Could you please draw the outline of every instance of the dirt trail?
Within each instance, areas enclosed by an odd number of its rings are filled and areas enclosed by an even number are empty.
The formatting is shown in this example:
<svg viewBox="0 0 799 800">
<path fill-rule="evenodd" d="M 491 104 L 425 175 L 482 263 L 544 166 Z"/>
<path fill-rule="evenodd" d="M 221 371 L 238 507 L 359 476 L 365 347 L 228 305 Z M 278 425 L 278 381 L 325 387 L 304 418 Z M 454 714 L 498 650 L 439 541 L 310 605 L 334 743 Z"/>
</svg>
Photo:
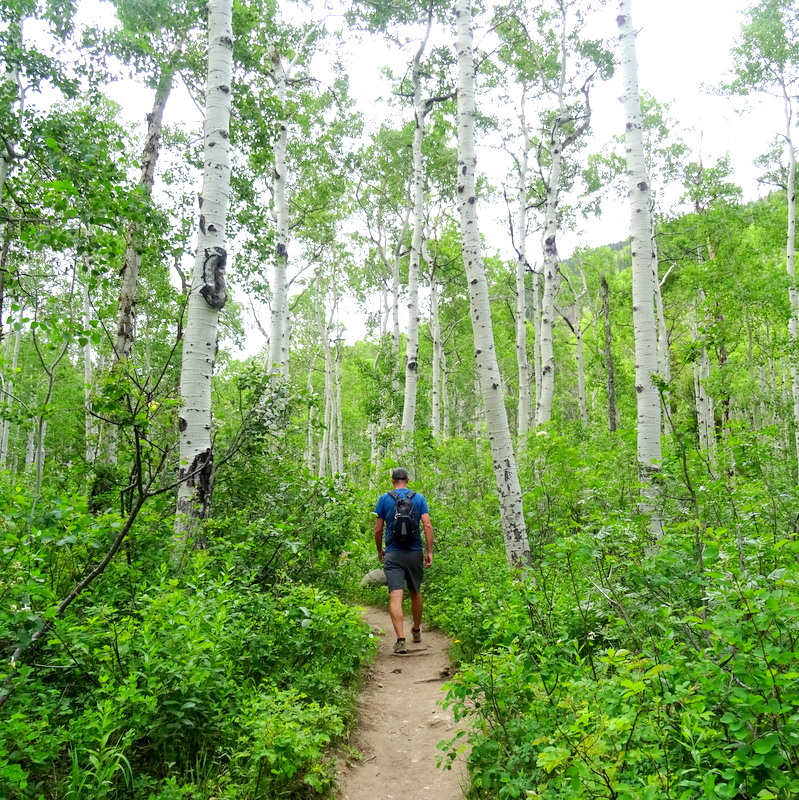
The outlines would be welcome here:
<svg viewBox="0 0 799 800">
<path fill-rule="evenodd" d="M 444 696 L 442 687 L 449 674 L 449 663 L 446 652 L 448 641 L 444 634 L 423 630 L 421 644 L 413 644 L 410 637 L 411 622 L 407 615 L 405 620 L 408 654 L 393 655 L 394 636 L 387 610 L 367 608 L 363 616 L 380 637 L 379 650 L 365 682 L 359 701 L 359 725 L 350 742 L 363 754 L 363 759 L 341 768 L 338 797 L 342 800 L 404 800 L 409 797 L 424 800 L 463 800 L 466 772 L 462 759 L 449 771 L 435 766 L 442 754 L 437 748 L 438 742 L 453 737 L 456 727 L 451 712 L 438 705 Z"/>
</svg>

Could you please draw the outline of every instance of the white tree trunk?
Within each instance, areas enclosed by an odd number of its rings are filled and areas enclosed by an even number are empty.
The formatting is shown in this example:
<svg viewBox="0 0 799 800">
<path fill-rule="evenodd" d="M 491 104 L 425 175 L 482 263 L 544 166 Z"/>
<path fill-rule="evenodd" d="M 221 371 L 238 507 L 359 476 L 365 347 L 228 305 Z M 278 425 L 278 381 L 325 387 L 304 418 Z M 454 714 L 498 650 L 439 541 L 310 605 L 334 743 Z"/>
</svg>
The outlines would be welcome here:
<svg viewBox="0 0 799 800">
<path fill-rule="evenodd" d="M 529 159 L 530 139 L 525 116 L 525 104 L 526 98 L 524 93 L 522 97 L 520 118 L 522 135 L 522 154 L 517 166 L 518 174 L 517 200 L 518 204 L 516 231 L 516 242 L 515 303 L 515 343 L 519 385 L 518 392 L 518 413 L 517 432 L 519 439 L 519 447 L 524 449 L 529 430 L 532 407 L 531 397 L 532 383 L 531 367 L 527 347 L 527 299 L 526 284 L 527 262 L 526 252 L 527 234 L 527 190 L 529 178 Z"/>
<path fill-rule="evenodd" d="M 442 349 L 440 321 L 439 314 L 438 287 L 434 276 L 432 276 L 430 284 L 430 299 L 431 331 L 433 351 L 432 360 L 432 386 L 431 409 L 431 425 L 433 438 L 437 440 L 441 438 L 441 377 Z"/>
<path fill-rule="evenodd" d="M 656 491 L 655 477 L 660 470 L 661 450 L 661 410 L 658 390 L 651 377 L 658 371 L 657 330 L 654 308 L 656 262 L 652 246 L 651 194 L 644 152 L 635 42 L 636 33 L 631 19 L 631 0 L 620 0 L 618 22 L 624 92 L 623 97 L 626 122 L 625 141 L 631 215 L 632 280 L 635 351 L 635 378 L 637 398 L 637 449 L 640 479 L 643 486 L 644 511 L 649 514 L 652 534 L 656 537 L 660 536 L 661 524 L 655 511 Z"/>
<path fill-rule="evenodd" d="M 532 288 L 532 310 L 534 334 L 533 357 L 534 395 L 532 399 L 537 410 L 539 400 L 541 393 L 542 379 L 541 370 L 541 298 L 539 274 L 537 271 L 533 270 L 531 274 Z"/>
<path fill-rule="evenodd" d="M 212 432 L 211 382 L 215 363 L 219 314 L 227 299 L 225 276 L 227 253 L 225 235 L 230 182 L 229 135 L 233 41 L 232 36 L 232 0 L 208 0 L 208 67 L 204 129 L 204 165 L 202 191 L 199 200 L 199 229 L 194 269 L 188 298 L 180 383 L 182 406 L 179 419 L 180 439 L 180 466 L 175 529 L 178 548 L 191 541 L 195 521 L 205 518 L 209 514 L 214 474 Z"/>
<path fill-rule="evenodd" d="M 272 192 L 276 230 L 272 293 L 269 367 L 272 372 L 282 377 L 287 377 L 288 361 L 288 280 L 287 275 L 289 235 L 289 215 L 287 193 L 287 164 L 288 124 L 286 111 L 288 76 L 278 52 L 272 51 L 273 76 L 275 88 L 275 98 L 284 113 L 278 124 L 278 134 L 273 144 L 274 167 L 273 171 Z"/>
<path fill-rule="evenodd" d="M 138 227 L 135 222 L 128 225 L 127 240 L 122 269 L 120 273 L 121 281 L 118 309 L 118 317 L 114 348 L 114 364 L 129 357 L 134 338 L 134 311 L 141 261 L 141 244 L 138 240 Z M 141 159 L 141 166 L 138 186 L 139 190 L 147 196 L 152 194 L 159 151 L 164 110 L 172 88 L 174 68 L 164 69 L 158 84 L 151 113 L 147 115 L 148 127 Z"/>
<path fill-rule="evenodd" d="M 10 411 L 13 405 L 15 387 L 13 376 L 17 374 L 20 347 L 22 335 L 21 327 L 14 332 L 13 338 L 8 344 L 13 340 L 13 348 L 11 360 L 10 378 L 3 380 L 2 385 L 6 395 L 1 399 Z M 0 422 L 0 470 L 5 470 L 8 464 L 11 421 L 3 418 Z M 20 316 L 24 316 L 24 306 L 20 311 Z M 8 346 L 6 352 L 6 363 L 8 363 Z"/>
<path fill-rule="evenodd" d="M 24 99 L 24 94 L 20 79 L 18 54 L 15 58 L 7 60 L 4 65 L 2 83 L 3 92 L 10 99 L 8 108 L 13 113 L 14 107 L 18 106 L 18 113 L 22 114 Z M 16 140 L 3 138 L 0 142 L 0 202 L 4 199 L 5 183 L 13 165 Z M 16 50 L 17 54 L 22 52 L 23 42 L 23 18 L 19 16 L 7 22 L 8 41 L 7 46 L 8 53 L 12 53 Z M 6 221 L 4 214 L 0 221 L 0 242 L 4 241 Z"/>
<path fill-rule="evenodd" d="M 19 62 L 15 59 L 6 61 L 3 67 L 2 89 L 11 99 L 9 105 L 11 111 L 17 105 L 21 114 L 24 96 L 20 81 Z M 0 142 L 0 205 L 4 205 L 5 195 L 5 184 L 13 164 L 16 141 L 3 138 Z M 16 370 L 21 332 L 19 329 L 14 336 L 14 350 L 13 365 L 8 378 L 1 378 L 0 385 L 6 392 L 0 401 L 10 409 L 13 403 L 14 384 L 13 380 Z M 19 17 L 8 22 L 9 51 L 21 52 L 23 43 L 23 20 Z M 10 420 L 4 418 L 0 423 L 0 470 L 7 467 L 10 430 Z M 5 214 L 0 219 L 0 247 L 6 238 L 6 227 Z M 5 321 L 0 319 L 0 332 Z M 2 276 L 0 276 L 0 285 L 2 285 Z"/>
<path fill-rule="evenodd" d="M 506 556 L 510 564 L 514 566 L 529 563 L 530 553 L 522 504 L 522 497 L 495 349 L 488 288 L 482 253 L 477 213 L 475 135 L 474 127 L 475 109 L 475 74 L 472 47 L 471 0 L 456 0 L 458 71 L 458 188 L 462 248 L 470 296 L 470 311 L 474 336 L 476 361 L 481 389 L 498 493 Z"/>
<path fill-rule="evenodd" d="M 447 370 L 446 351 L 444 347 L 444 343 L 442 340 L 440 351 L 441 377 L 441 395 L 442 417 L 442 436 L 445 440 L 450 437 L 451 431 L 450 402 L 447 375 Z"/>
<path fill-rule="evenodd" d="M 341 389 L 341 341 L 337 340 L 335 365 L 335 398 L 336 420 L 337 444 L 337 452 L 336 471 L 341 475 L 344 471 L 344 451 L 343 428 L 342 394 Z"/>
<path fill-rule="evenodd" d="M 422 95 L 421 72 L 420 64 L 432 25 L 432 15 L 429 15 L 425 36 L 414 57 L 412 69 L 413 96 L 415 125 L 412 146 L 414 201 L 414 221 L 408 271 L 408 321 L 406 345 L 404 401 L 401 428 L 404 434 L 411 435 L 415 432 L 415 415 L 417 400 L 419 332 L 419 279 L 425 210 L 425 174 L 422 148 L 425 130 L 425 123 L 428 107 Z"/>
<path fill-rule="evenodd" d="M 539 344 L 541 380 L 536 406 L 535 425 L 544 425 L 552 419 L 552 405 L 555 395 L 555 356 L 552 340 L 552 332 L 555 320 L 555 303 L 560 285 L 560 274 L 558 270 L 558 256 L 553 237 L 552 242 L 552 252 L 544 257 L 544 290 L 541 297 L 541 313 L 539 317 Z"/>
</svg>

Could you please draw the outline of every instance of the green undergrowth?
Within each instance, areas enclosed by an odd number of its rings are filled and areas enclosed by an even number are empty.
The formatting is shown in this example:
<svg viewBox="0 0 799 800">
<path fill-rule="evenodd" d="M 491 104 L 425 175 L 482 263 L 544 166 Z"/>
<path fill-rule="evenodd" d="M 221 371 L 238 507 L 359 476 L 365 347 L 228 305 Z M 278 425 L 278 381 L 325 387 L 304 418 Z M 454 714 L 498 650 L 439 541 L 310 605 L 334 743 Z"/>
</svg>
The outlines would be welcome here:
<svg viewBox="0 0 799 800">
<path fill-rule="evenodd" d="M 472 536 L 439 555 L 438 579 L 428 586 L 426 613 L 454 638 L 452 653 L 460 668 L 448 686 L 447 703 L 471 730 L 442 745 L 442 765 L 462 756 L 468 760 L 472 798 L 652 800 L 789 799 L 799 796 L 799 546 L 794 527 L 799 500 L 793 487 L 764 481 L 761 475 L 704 483 L 692 502 L 665 504 L 663 535 L 655 542 L 645 520 L 605 506 L 612 495 L 621 496 L 623 476 L 595 467 L 592 479 L 580 481 L 560 463 L 561 481 L 538 491 L 537 504 L 525 506 L 548 520 L 549 536 L 540 534 L 530 567 L 511 575 L 505 564 L 500 539 Z M 664 463 L 664 484 L 673 495 L 691 498 L 669 463 Z M 581 469 L 580 458 L 568 450 L 574 469 Z M 595 491 L 600 476 L 606 485 L 604 495 Z"/>
<path fill-rule="evenodd" d="M 55 604 L 105 549 L 119 522 L 113 515 L 93 517 L 80 498 L 55 498 L 35 504 L 19 489 L 0 501 L 0 544 L 4 555 L 0 575 L 0 643 L 7 654 L 19 643 L 30 646 L 16 667 L 4 658 L 0 684 L 10 695 L 0 710 L 0 797 L 16 800 L 94 800 L 107 797 L 128 800 L 303 798 L 330 796 L 335 778 L 330 746 L 343 740 L 350 724 L 363 665 L 372 658 L 377 643 L 356 610 L 335 597 L 325 547 L 316 548 L 310 562 L 302 537 L 323 538 L 339 560 L 348 531 L 324 516 L 298 533 L 278 539 L 272 521 L 253 522 L 235 537 L 223 526 L 209 527 L 207 549 L 197 551 L 179 575 L 173 575 L 167 556 L 172 521 L 154 506 L 138 521 L 124 554 L 58 619 Z M 47 620 L 54 629 L 32 645 L 30 641 Z M 301 579 L 317 576 L 316 587 Z"/>
</svg>

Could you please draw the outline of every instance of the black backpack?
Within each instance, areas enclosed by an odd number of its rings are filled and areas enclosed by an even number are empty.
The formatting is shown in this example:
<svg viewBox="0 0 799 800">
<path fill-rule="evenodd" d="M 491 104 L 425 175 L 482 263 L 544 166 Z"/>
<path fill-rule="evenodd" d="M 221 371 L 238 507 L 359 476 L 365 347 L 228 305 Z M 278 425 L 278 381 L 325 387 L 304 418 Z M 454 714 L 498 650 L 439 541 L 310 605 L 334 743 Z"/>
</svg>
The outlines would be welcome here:
<svg viewBox="0 0 799 800">
<path fill-rule="evenodd" d="M 418 531 L 418 522 L 415 517 L 414 506 L 412 499 L 416 493 L 410 490 L 406 496 L 401 496 L 393 490 L 388 493 L 395 501 L 394 519 L 392 533 L 392 541 L 400 547 L 406 547 L 411 545 L 419 538 Z"/>
</svg>

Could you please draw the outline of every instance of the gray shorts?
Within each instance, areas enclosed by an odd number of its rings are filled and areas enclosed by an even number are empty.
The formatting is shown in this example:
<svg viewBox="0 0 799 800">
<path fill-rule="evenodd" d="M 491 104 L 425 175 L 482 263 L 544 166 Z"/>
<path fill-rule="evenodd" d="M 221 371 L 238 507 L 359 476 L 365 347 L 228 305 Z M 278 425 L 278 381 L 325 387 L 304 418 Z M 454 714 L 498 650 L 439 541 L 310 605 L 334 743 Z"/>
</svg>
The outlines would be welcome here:
<svg viewBox="0 0 799 800">
<path fill-rule="evenodd" d="M 410 593 L 419 593 L 424 571 L 424 556 L 422 550 L 399 550 L 386 552 L 384 558 L 383 566 L 387 581 L 389 592 L 403 589 L 406 582 Z"/>
</svg>

